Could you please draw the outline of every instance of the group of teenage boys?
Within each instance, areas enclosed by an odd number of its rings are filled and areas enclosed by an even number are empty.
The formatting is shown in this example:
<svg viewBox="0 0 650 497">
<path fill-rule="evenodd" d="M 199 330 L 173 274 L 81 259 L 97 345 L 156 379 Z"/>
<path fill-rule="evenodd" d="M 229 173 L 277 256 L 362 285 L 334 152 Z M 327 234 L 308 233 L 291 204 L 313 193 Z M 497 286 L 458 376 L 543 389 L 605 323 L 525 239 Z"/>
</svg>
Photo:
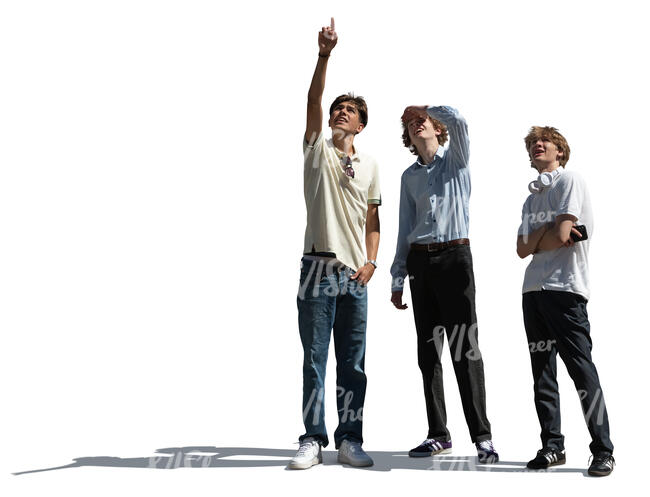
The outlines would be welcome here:
<svg viewBox="0 0 650 497">
<path fill-rule="evenodd" d="M 349 93 L 336 98 L 329 109 L 328 125 L 333 133 L 329 140 L 322 133 L 323 112 L 321 103 L 329 57 L 338 40 L 333 19 L 330 26 L 323 27 L 318 36 L 318 60 L 308 95 L 306 132 L 304 138 L 304 190 L 307 220 L 297 302 L 300 338 L 303 346 L 303 419 L 305 427 L 296 456 L 289 462 L 290 469 L 306 469 L 322 461 L 322 448 L 329 444 L 324 417 L 324 383 L 329 343 L 333 334 L 336 359 L 336 393 L 339 424 L 333 436 L 340 463 L 358 467 L 372 466 L 372 458 L 363 450 L 362 424 L 366 382 L 364 367 L 367 308 L 367 285 L 375 271 L 380 229 L 378 210 L 381 200 L 377 162 L 355 148 L 354 138 L 368 125 L 366 101 Z M 478 342 L 473 263 L 468 234 L 470 183 L 468 124 L 454 107 L 408 106 L 401 117 L 404 144 L 418 159 L 402 173 L 397 244 L 392 268 L 391 303 L 400 311 L 408 307 L 403 301 L 403 282 L 409 281 L 416 328 L 418 363 L 422 376 L 428 424 L 426 440 L 408 452 L 410 457 L 427 457 L 451 452 L 452 444 L 447 425 L 441 359 L 446 334 L 466 420 L 480 463 L 498 463 L 487 414 L 483 362 Z M 530 194 L 524 203 L 517 241 L 517 254 L 522 258 L 532 255 L 523 283 L 523 313 L 532 367 L 535 405 L 541 427 L 542 447 L 526 466 L 531 469 L 543 469 L 566 462 L 561 428 L 556 359 L 558 352 L 578 390 L 591 439 L 592 461 L 587 472 L 595 477 L 609 475 L 615 466 L 606 408 L 595 365 L 591 358 L 591 337 L 586 305 L 589 298 L 588 251 L 593 224 L 589 197 L 584 180 L 576 173 L 564 171 L 571 151 L 564 137 L 555 128 L 533 126 L 524 141 L 537 178 L 529 186 Z"/>
</svg>

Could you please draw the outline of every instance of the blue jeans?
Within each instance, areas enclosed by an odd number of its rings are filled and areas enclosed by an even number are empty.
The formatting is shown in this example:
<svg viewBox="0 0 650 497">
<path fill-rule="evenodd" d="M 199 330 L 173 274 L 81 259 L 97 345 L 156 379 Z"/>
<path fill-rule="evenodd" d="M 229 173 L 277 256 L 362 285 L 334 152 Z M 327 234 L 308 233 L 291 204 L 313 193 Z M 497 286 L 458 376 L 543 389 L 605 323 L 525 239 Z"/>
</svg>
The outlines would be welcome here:
<svg viewBox="0 0 650 497">
<path fill-rule="evenodd" d="M 300 284 L 297 300 L 299 328 L 304 353 L 303 372 L 303 417 L 306 433 L 300 437 L 301 442 L 305 437 L 315 437 L 326 447 L 329 442 L 324 421 L 324 384 L 330 336 L 333 329 L 337 369 L 337 404 L 339 424 L 334 434 L 336 449 L 345 438 L 362 443 L 362 420 L 366 386 L 366 376 L 364 370 L 366 327 L 367 319 L 367 289 L 349 278 L 355 272 L 349 268 L 337 270 L 319 261 L 303 260 L 301 265 Z"/>
</svg>

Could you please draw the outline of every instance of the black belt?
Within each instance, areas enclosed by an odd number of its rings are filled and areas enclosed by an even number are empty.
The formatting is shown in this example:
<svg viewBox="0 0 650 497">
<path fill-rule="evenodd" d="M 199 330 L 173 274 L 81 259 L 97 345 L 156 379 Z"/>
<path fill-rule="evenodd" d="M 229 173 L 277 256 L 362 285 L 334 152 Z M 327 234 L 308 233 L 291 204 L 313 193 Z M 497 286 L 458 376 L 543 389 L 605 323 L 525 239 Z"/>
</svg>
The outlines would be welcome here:
<svg viewBox="0 0 650 497">
<path fill-rule="evenodd" d="M 417 251 L 432 252 L 441 250 L 452 246 L 463 245 L 470 246 L 470 240 L 466 238 L 462 238 L 445 242 L 426 244 L 411 244 L 411 249 Z"/>
</svg>

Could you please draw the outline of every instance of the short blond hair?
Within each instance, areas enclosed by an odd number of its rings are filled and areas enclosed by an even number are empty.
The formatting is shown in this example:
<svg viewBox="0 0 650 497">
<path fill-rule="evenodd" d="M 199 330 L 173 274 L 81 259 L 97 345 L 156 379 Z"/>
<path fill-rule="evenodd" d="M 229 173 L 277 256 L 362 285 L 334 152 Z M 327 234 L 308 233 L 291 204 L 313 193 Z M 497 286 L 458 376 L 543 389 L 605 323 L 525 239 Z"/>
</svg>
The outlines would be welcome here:
<svg viewBox="0 0 650 497">
<path fill-rule="evenodd" d="M 570 155 L 570 148 L 565 138 L 556 128 L 548 126 L 532 126 L 530 129 L 528 134 L 525 138 L 525 144 L 531 163 L 531 167 L 536 168 L 530 155 L 530 148 L 537 140 L 542 139 L 548 140 L 554 144 L 562 154 L 558 159 L 560 166 L 565 167 Z"/>
</svg>

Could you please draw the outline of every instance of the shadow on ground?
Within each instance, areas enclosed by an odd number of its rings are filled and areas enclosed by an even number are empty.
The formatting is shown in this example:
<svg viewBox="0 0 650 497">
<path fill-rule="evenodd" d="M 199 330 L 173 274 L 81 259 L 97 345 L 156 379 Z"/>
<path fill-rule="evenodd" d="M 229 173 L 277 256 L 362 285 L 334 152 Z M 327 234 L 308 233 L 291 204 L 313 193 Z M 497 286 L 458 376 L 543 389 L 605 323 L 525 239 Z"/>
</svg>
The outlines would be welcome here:
<svg viewBox="0 0 650 497">
<path fill-rule="evenodd" d="M 18 475 L 80 467 L 103 467 L 156 469 L 203 468 L 279 467 L 287 469 L 288 462 L 295 454 L 295 450 L 239 447 L 190 446 L 157 449 L 153 456 L 128 458 L 101 456 L 75 458 L 72 463 L 66 465 L 18 472 L 12 474 Z M 525 462 L 509 461 L 501 461 L 496 464 L 487 465 L 478 463 L 476 457 L 446 455 L 421 458 L 409 458 L 407 452 L 367 451 L 374 461 L 373 467 L 359 468 L 344 467 L 356 470 L 385 472 L 395 470 L 474 471 L 501 473 L 539 472 L 527 470 Z M 586 476 L 586 469 L 555 467 L 545 471 L 551 473 L 580 473 Z M 336 451 L 323 451 L 323 465 L 338 465 Z"/>
</svg>

